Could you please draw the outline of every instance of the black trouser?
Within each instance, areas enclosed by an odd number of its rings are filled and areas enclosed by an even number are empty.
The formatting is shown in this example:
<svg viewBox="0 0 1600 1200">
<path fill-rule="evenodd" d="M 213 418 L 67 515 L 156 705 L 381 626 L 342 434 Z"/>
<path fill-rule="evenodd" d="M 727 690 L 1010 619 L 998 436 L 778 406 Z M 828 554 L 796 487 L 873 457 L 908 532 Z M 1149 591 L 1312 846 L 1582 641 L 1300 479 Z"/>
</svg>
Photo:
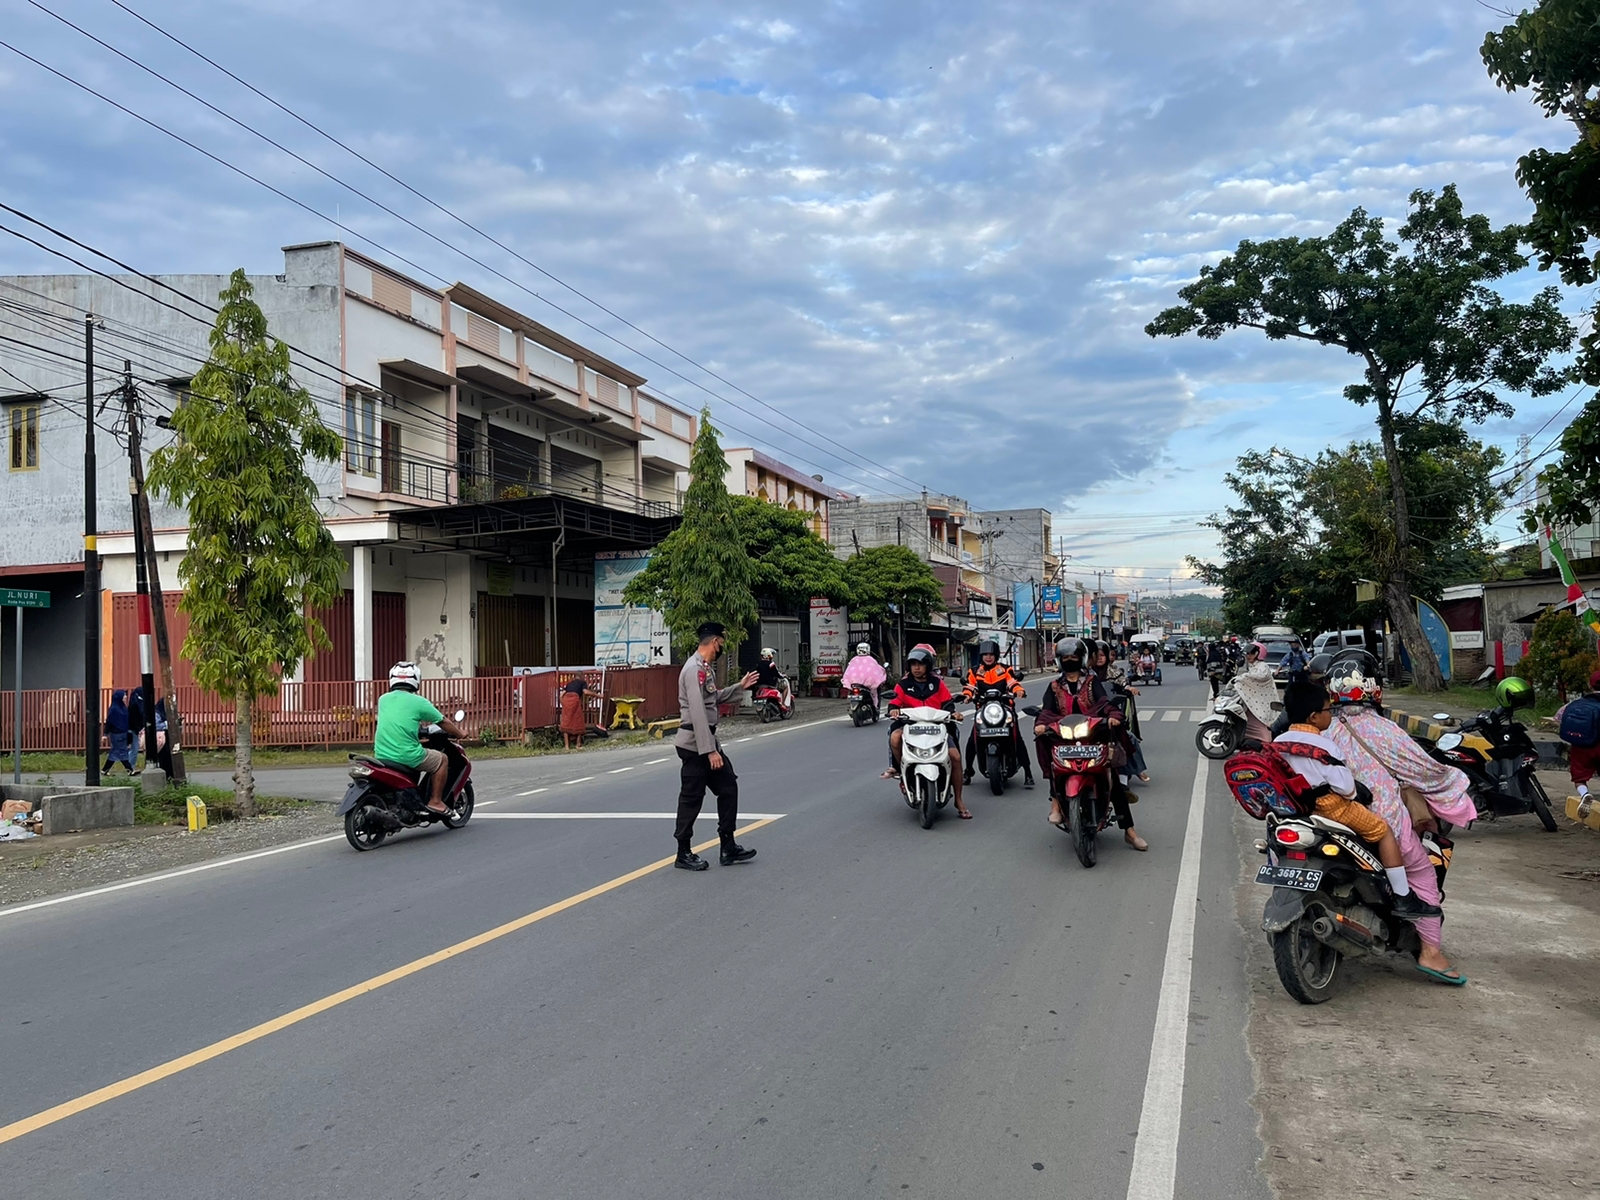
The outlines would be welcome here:
<svg viewBox="0 0 1600 1200">
<path fill-rule="evenodd" d="M 737 778 L 726 752 L 722 752 L 723 766 L 713 769 L 709 763 L 709 757 L 681 747 L 676 750 L 681 761 L 681 782 L 675 832 L 680 851 L 688 851 L 692 845 L 694 822 L 700 814 L 706 791 L 710 789 L 717 799 L 718 833 L 724 841 L 731 840 L 738 820 L 738 789 Z"/>
<path fill-rule="evenodd" d="M 1219 694 L 1223 676 L 1219 673 L 1209 673 L 1208 671 L 1212 698 L 1216 699 Z"/>
</svg>

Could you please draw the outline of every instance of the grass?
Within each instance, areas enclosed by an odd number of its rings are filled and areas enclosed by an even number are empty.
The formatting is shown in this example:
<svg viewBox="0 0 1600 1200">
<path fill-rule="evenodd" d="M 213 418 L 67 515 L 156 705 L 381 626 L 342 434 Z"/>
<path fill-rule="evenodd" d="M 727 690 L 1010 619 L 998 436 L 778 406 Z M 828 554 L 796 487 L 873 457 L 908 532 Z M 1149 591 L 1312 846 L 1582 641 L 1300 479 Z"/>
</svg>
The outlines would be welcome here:
<svg viewBox="0 0 1600 1200">
<path fill-rule="evenodd" d="M 1452 683 L 1442 692 L 1421 693 L 1409 686 L 1386 689 L 1385 697 L 1392 707 L 1397 700 L 1401 710 L 1420 716 L 1429 714 L 1441 707 L 1465 707 L 1477 711 L 1488 709 L 1495 704 L 1493 688 L 1483 689 Z M 1534 717 L 1552 716 L 1561 706 L 1562 701 L 1553 689 L 1538 689 L 1535 705 L 1531 711 Z"/>
<path fill-rule="evenodd" d="M 232 790 L 192 783 L 170 786 L 159 792 L 147 795 L 135 781 L 135 823 L 147 825 L 187 825 L 187 798 L 197 796 L 207 805 L 207 814 L 209 822 L 222 822 L 239 819 Z M 314 807 L 316 802 L 257 794 L 257 813 L 261 816 L 281 815 Z"/>
</svg>

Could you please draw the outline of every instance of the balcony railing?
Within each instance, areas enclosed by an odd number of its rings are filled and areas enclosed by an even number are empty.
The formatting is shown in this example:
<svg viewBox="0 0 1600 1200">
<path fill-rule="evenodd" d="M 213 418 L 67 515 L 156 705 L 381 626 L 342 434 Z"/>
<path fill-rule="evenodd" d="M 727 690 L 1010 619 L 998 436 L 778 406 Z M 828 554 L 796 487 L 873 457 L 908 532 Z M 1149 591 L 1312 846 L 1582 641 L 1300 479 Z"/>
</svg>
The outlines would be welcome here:
<svg viewBox="0 0 1600 1200">
<path fill-rule="evenodd" d="M 513 500 L 550 495 L 576 498 L 605 507 L 653 518 L 672 517 L 681 510 L 678 501 L 649 499 L 637 494 L 631 476 L 621 483 L 604 476 L 598 461 L 593 470 L 577 470 L 550 463 L 531 465 L 520 455 L 497 456 L 493 450 L 486 450 L 461 461 L 462 475 L 458 493 L 462 504 Z"/>
</svg>

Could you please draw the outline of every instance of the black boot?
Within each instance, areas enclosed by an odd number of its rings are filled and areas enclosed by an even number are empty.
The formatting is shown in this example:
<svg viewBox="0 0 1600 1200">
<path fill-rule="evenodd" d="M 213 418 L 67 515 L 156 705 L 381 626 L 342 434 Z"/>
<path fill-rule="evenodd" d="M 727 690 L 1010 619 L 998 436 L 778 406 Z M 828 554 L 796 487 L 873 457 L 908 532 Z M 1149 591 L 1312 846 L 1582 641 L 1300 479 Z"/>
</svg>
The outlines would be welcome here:
<svg viewBox="0 0 1600 1200">
<path fill-rule="evenodd" d="M 720 859 L 721 865 L 733 865 L 748 862 L 756 856 L 756 850 L 741 847 L 730 837 L 722 839 L 720 851 Z"/>
<path fill-rule="evenodd" d="M 1035 781 L 1031 771 L 1025 771 L 1025 775 L 1024 788 L 1031 788 L 1035 786 Z"/>
<path fill-rule="evenodd" d="M 1415 921 L 1421 919 L 1442 916 L 1442 909 L 1423 900 L 1414 892 L 1408 892 L 1405 896 L 1394 896 L 1392 908 L 1396 916 L 1408 921 Z"/>
<path fill-rule="evenodd" d="M 699 856 L 686 846 L 680 846 L 678 854 L 674 863 L 674 868 L 691 871 L 703 871 L 709 869 L 709 862 Z"/>
</svg>

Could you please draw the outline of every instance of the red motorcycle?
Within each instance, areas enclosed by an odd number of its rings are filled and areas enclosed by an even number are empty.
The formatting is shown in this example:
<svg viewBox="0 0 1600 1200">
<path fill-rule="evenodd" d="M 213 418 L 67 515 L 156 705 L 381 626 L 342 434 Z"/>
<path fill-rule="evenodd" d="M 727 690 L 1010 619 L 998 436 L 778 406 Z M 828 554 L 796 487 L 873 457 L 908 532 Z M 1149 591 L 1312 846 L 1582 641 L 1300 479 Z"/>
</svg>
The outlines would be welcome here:
<svg viewBox="0 0 1600 1200">
<path fill-rule="evenodd" d="M 1066 817 L 1065 829 L 1070 834 L 1075 853 L 1083 866 L 1092 868 L 1097 860 L 1097 836 L 1115 817 L 1111 796 L 1116 745 L 1114 728 L 1104 716 L 1068 715 L 1055 722 L 1039 722 L 1040 706 L 1029 706 L 1022 711 L 1036 718 L 1035 735 L 1045 737 L 1049 746 L 1049 779 L 1052 797 L 1058 800 Z"/>
<path fill-rule="evenodd" d="M 449 739 L 438 725 L 427 725 L 419 737 L 426 747 L 441 751 L 446 757 L 447 781 L 443 798 L 447 811 L 439 814 L 427 807 L 430 790 L 427 779 L 417 771 L 387 764 L 366 755 L 351 755 L 351 782 L 337 813 L 344 818 L 346 838 L 358 852 L 378 848 L 390 833 L 440 822 L 450 829 L 459 829 L 469 821 L 475 805 L 470 763 L 460 745 Z M 458 709 L 454 720 L 461 722 L 466 714 Z"/>
<path fill-rule="evenodd" d="M 783 688 L 775 686 L 758 684 L 753 692 L 753 700 L 760 708 L 760 719 L 763 724 L 786 719 L 794 714 L 794 696 L 791 688 L 786 702 Z"/>
</svg>

